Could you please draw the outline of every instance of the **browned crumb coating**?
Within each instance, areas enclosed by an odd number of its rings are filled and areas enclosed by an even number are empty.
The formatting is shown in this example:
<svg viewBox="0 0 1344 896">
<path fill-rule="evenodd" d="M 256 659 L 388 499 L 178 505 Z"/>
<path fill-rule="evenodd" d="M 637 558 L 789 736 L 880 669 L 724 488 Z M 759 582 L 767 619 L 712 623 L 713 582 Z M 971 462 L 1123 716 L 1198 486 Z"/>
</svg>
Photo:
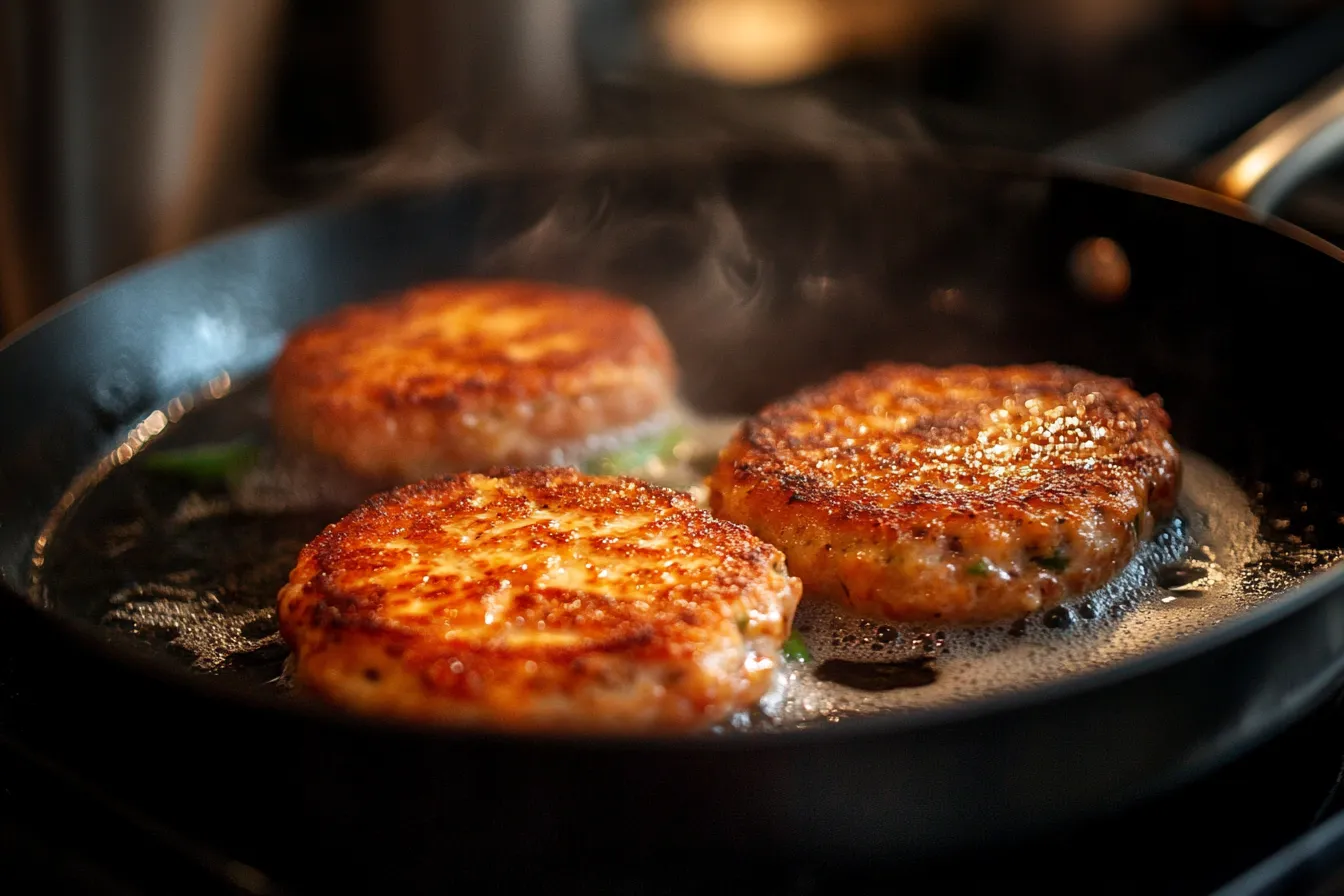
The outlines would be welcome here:
<svg viewBox="0 0 1344 896">
<path fill-rule="evenodd" d="M 1117 379 L 1058 365 L 932 368 L 916 365 L 882 364 L 840 376 L 771 405 L 746 422 L 723 452 L 709 480 L 711 507 L 722 517 L 739 522 L 786 553 L 790 572 L 802 580 L 809 593 L 843 602 L 863 614 L 899 620 L 977 623 L 1020 616 L 1100 587 L 1129 562 L 1141 541 L 1175 510 L 1181 463 L 1159 398 L 1142 396 Z"/>
<path fill-rule="evenodd" d="M 758 701 L 771 684 L 802 586 L 785 572 L 783 555 L 741 527 L 701 510 L 689 496 L 626 477 L 590 477 L 566 468 L 477 472 L 406 486 L 374 497 L 307 544 L 279 598 L 280 631 L 295 653 L 297 679 L 306 689 L 357 711 L 417 720 L 515 729 L 609 731 L 695 730 L 712 725 Z"/>
<path fill-rule="evenodd" d="M 542 283 L 464 280 L 423 285 L 381 301 L 344 307 L 293 332 L 272 370 L 272 416 L 281 442 L 333 458 L 354 473 L 382 481 L 400 482 L 500 464 L 527 465 L 575 462 L 598 439 L 635 429 L 669 411 L 676 396 L 677 374 L 673 353 L 651 311 L 630 301 L 595 291 Z"/>
</svg>

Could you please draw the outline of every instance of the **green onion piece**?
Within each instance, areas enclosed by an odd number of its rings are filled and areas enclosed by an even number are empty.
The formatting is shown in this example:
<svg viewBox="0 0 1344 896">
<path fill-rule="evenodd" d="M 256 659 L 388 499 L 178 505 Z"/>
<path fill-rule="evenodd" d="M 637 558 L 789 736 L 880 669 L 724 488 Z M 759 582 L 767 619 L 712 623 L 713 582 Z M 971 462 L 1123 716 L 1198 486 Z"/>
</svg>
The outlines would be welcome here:
<svg viewBox="0 0 1344 896">
<path fill-rule="evenodd" d="M 985 560 L 981 557 L 969 565 L 964 569 L 969 575 L 982 577 L 988 575 L 989 568 Z"/>
<path fill-rule="evenodd" d="M 1044 568 L 1056 571 L 1062 571 L 1066 569 L 1069 564 L 1069 560 L 1062 550 L 1057 548 L 1052 555 L 1045 557 L 1037 557 L 1033 558 L 1035 563 Z"/>
<path fill-rule="evenodd" d="M 781 647 L 781 653 L 785 660 L 791 662 L 809 662 L 812 658 L 810 651 L 798 631 L 793 631 Z"/>
<path fill-rule="evenodd" d="M 610 452 L 595 456 L 582 465 L 583 472 L 594 475 L 620 475 L 638 472 L 655 459 L 670 460 L 675 447 L 685 438 L 685 432 L 680 426 L 674 426 L 662 432 L 639 440 Z"/>
<path fill-rule="evenodd" d="M 204 481 L 223 481 L 248 469 L 256 462 L 260 452 L 258 445 L 247 442 L 233 442 L 200 445 L 176 450 L 147 451 L 141 459 L 142 466 L 149 470 Z"/>
</svg>

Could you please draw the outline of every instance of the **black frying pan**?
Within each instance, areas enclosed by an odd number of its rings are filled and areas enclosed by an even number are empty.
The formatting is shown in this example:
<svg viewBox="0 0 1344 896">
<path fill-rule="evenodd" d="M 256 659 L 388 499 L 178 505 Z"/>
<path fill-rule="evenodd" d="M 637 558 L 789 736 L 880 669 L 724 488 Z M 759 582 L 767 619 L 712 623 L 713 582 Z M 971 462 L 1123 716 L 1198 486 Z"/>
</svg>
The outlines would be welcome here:
<svg viewBox="0 0 1344 896">
<path fill-rule="evenodd" d="M 1280 222 L 1259 223 L 1241 206 L 1190 187 L 1131 174 L 1069 172 L 1035 161 L 976 154 L 722 146 L 713 151 L 596 158 L 483 173 L 438 191 L 388 195 L 322 209 L 239 232 L 98 284 L 0 348 L 0 416 L 9 426 L 0 465 L 0 571 L 6 590 L 4 625 L 47 646 L 45 734 L 111 787 L 190 830 L 329 881 L 446 884 L 473 870 L 496 874 L 546 861 L 568 868 L 609 861 L 813 860 L 915 861 L 1071 824 L 1152 795 L 1230 760 L 1317 705 L 1344 673 L 1344 572 L 1321 561 L 1344 546 L 1344 418 L 1336 412 L 1337 336 L 1329 312 L 1344 288 L 1344 253 Z M 685 396 L 704 410 L 742 413 L 805 383 L 880 356 L 932 363 L 1057 360 L 1127 377 L 1167 400 L 1178 441 L 1220 465 L 1250 496 L 1273 561 L 1261 581 L 1294 584 L 1223 623 L 1104 670 L 967 703 L 841 722 L 815 730 L 692 739 L 521 737 L 426 729 L 357 719 L 277 695 L 246 668 L 194 673 L 179 652 L 101 624 L 109 594 L 78 587 L 78 545 L 68 545 L 65 579 L 31 590 L 34 545 L 75 476 L 115 449 L 153 412 L 226 373 L 235 386 L 261 374 L 289 330 L 314 314 L 423 280 L 464 274 L 516 274 L 601 285 L 640 297 L 658 312 L 683 361 Z M 1131 277 L 1121 292 L 1077 276 L 1077 246 L 1099 236 L 1124 248 Z"/>
</svg>

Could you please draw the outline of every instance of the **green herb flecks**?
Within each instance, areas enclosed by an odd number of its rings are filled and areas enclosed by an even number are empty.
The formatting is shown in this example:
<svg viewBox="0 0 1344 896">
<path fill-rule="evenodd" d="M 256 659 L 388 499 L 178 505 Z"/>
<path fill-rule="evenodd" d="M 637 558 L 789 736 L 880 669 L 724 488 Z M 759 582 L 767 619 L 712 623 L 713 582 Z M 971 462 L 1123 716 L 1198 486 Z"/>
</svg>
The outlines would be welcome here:
<svg viewBox="0 0 1344 896">
<path fill-rule="evenodd" d="M 973 576 L 982 577 L 988 575 L 989 571 L 989 567 L 985 560 L 981 558 L 968 565 L 965 569 L 966 573 Z"/>
<path fill-rule="evenodd" d="M 582 465 L 583 472 L 594 475 L 631 475 L 644 470 L 654 460 L 672 461 L 675 448 L 685 439 L 685 431 L 677 425 L 660 433 L 644 438 L 612 451 L 593 457 Z"/>
<path fill-rule="evenodd" d="M 1033 560 L 1036 564 L 1046 569 L 1058 572 L 1063 571 L 1069 566 L 1069 559 L 1062 549 L 1057 548 L 1050 556 L 1044 556 L 1034 557 Z"/>
<path fill-rule="evenodd" d="M 260 450 L 256 444 L 249 442 L 231 442 L 206 444 L 173 450 L 147 451 L 140 460 L 145 469 L 158 473 L 183 477 L 203 483 L 223 483 L 245 472 L 256 463 Z"/>
<path fill-rule="evenodd" d="M 786 661 L 800 663 L 809 662 L 812 658 L 810 651 L 798 632 L 794 631 L 782 645 L 781 650 L 782 655 Z"/>
</svg>

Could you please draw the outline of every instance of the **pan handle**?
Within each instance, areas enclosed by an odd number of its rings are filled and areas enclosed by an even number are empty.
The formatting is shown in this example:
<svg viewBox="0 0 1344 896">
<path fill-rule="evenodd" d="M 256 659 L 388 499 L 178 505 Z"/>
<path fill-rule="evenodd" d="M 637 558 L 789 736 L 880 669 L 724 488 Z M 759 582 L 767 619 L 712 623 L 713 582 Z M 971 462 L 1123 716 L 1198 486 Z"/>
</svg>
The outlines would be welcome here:
<svg viewBox="0 0 1344 896">
<path fill-rule="evenodd" d="M 1344 146 L 1344 69 L 1339 69 L 1301 97 L 1271 114 L 1230 145 L 1197 168 L 1193 178 L 1195 183 L 1242 202 L 1258 214 L 1269 215 L 1302 183 L 1340 157 Z"/>
</svg>

